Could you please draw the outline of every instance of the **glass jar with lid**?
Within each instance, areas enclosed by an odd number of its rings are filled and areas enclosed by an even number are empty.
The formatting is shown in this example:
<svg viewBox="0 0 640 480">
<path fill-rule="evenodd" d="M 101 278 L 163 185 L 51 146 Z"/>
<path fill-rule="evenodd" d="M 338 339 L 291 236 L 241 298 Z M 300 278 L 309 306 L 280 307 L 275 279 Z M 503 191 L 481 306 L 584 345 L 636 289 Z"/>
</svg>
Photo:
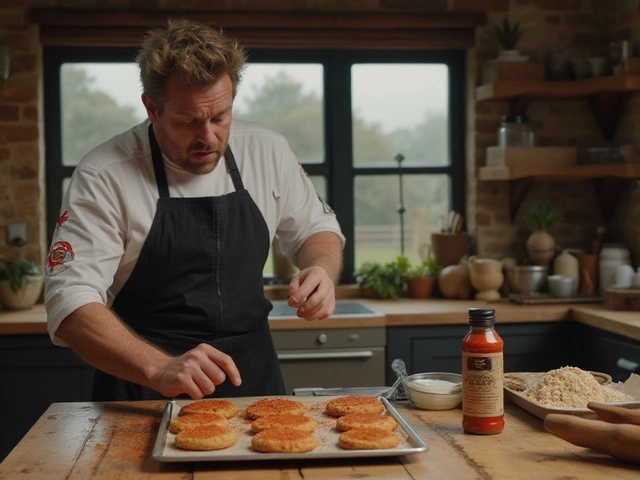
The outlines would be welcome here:
<svg viewBox="0 0 640 480">
<path fill-rule="evenodd" d="M 502 115 L 500 126 L 498 130 L 498 146 L 503 147 L 535 147 L 535 134 L 530 124 L 529 119 L 526 115 L 512 115 Z"/>
</svg>

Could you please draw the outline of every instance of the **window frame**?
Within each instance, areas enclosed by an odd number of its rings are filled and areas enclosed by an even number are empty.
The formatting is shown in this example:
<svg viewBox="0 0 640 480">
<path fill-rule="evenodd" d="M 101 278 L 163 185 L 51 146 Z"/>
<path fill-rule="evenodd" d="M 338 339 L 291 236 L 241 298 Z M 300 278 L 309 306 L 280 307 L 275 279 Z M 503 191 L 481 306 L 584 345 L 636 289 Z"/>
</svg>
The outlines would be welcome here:
<svg viewBox="0 0 640 480">
<path fill-rule="evenodd" d="M 335 211 L 347 241 L 344 252 L 344 265 L 340 284 L 354 283 L 355 243 L 355 210 L 354 185 L 356 176 L 375 175 L 397 175 L 400 167 L 357 167 L 353 165 L 350 67 L 357 63 L 431 63 L 446 64 L 449 69 L 449 111 L 448 120 L 450 164 L 438 166 L 402 166 L 402 175 L 419 174 L 447 174 L 451 183 L 449 203 L 450 208 L 465 215 L 465 52 L 461 50 L 396 50 L 292 49 L 248 48 L 249 62 L 264 63 L 321 63 L 324 67 L 324 126 L 325 162 L 302 164 L 308 174 L 325 176 L 327 187 L 327 202 Z M 45 141 L 47 146 L 45 164 L 46 173 L 47 233 L 50 240 L 56 225 L 62 196 L 62 180 L 71 175 L 75 167 L 62 165 L 60 66 L 67 62 L 133 62 L 137 51 L 136 47 L 88 47 L 44 46 L 44 57 Z"/>
</svg>

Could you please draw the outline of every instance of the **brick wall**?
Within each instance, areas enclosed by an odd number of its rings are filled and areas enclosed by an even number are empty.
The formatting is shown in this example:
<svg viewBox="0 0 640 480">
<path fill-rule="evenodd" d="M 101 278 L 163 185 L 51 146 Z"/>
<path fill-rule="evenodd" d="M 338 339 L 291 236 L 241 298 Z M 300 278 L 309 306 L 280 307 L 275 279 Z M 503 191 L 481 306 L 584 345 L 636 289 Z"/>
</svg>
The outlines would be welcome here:
<svg viewBox="0 0 640 480">
<path fill-rule="evenodd" d="M 48 246 L 45 231 L 44 153 L 42 115 L 42 84 L 41 54 L 37 26 L 28 21 L 28 10 L 37 7 L 173 10 L 206 9 L 209 3 L 197 0 L 3 0 L 0 10 L 0 45 L 8 45 L 12 52 L 12 73 L 8 81 L 0 81 L 0 226 L 12 221 L 28 221 L 31 232 L 31 241 L 18 253 L 43 261 Z M 484 149 L 496 142 L 496 131 L 500 117 L 508 108 L 506 102 L 474 104 L 473 90 L 477 84 L 481 65 L 498 54 L 496 48 L 485 36 L 484 29 L 477 29 L 477 47 L 469 52 L 467 131 L 468 202 L 467 215 L 471 233 L 476 236 L 478 253 L 495 257 L 524 254 L 524 243 L 530 231 L 520 213 L 512 224 L 509 218 L 509 189 L 506 182 L 477 182 L 475 174 L 477 168 L 484 165 Z M 597 50 L 607 46 L 612 38 L 631 38 L 638 44 L 639 0 L 510 0 L 509 17 L 522 23 L 527 32 L 518 48 L 533 60 L 542 61 L 548 49 L 582 45 Z M 429 11 L 481 9 L 487 10 L 491 21 L 502 20 L 505 0 L 327 0 L 255 0 L 249 1 L 226 0 L 214 2 L 216 10 L 263 11 Z M 558 204 L 567 220 L 552 230 L 560 245 L 567 247 L 583 247 L 601 222 L 594 193 L 589 182 L 542 182 L 534 184 L 524 203 L 544 198 Z M 590 140 L 602 138 L 586 100 L 573 100 L 568 102 L 542 101 L 532 103 L 527 112 L 534 121 L 541 144 L 578 145 Z M 610 231 L 632 245 L 636 260 L 640 261 L 640 186 L 630 181 L 621 198 L 619 208 Z M 640 119 L 637 114 L 640 96 L 633 95 L 621 121 L 615 141 L 632 141 L 640 131 Z M 18 252 L 5 244 L 5 236 L 0 233 L 0 255 L 15 256 Z"/>
</svg>

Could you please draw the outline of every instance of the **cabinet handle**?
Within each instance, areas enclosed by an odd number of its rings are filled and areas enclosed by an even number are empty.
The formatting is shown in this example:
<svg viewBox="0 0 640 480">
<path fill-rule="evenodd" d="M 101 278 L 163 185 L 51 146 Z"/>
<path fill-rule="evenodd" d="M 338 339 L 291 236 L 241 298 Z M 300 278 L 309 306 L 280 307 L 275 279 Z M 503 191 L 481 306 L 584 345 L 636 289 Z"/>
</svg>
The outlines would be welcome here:
<svg viewBox="0 0 640 480">
<path fill-rule="evenodd" d="M 622 357 L 617 360 L 617 366 L 622 369 L 629 371 L 633 373 L 640 373 L 640 364 L 631 360 L 626 359 Z"/>
<path fill-rule="evenodd" d="M 277 356 L 278 360 L 285 360 L 283 361 L 292 360 L 314 360 L 337 359 L 357 359 L 370 358 L 374 356 L 373 351 L 346 351 L 344 352 L 330 352 L 308 353 L 278 353 Z"/>
</svg>

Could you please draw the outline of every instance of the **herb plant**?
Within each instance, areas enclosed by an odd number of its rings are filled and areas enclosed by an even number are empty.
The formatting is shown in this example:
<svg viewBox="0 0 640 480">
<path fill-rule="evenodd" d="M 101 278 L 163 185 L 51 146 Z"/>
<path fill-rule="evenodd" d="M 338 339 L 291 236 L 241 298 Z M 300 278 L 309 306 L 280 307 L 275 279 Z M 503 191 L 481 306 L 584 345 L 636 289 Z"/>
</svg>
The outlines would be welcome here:
<svg viewBox="0 0 640 480">
<path fill-rule="evenodd" d="M 24 260 L 12 262 L 0 257 L 0 280 L 8 280 L 12 291 L 16 292 L 21 289 L 28 280 L 33 277 L 38 277 L 42 275 L 41 270 L 33 260 Z"/>
<path fill-rule="evenodd" d="M 407 274 L 407 279 L 413 278 L 430 277 L 437 277 L 439 274 L 442 268 L 441 266 L 434 257 L 429 257 L 420 264 L 414 267 L 410 268 Z"/>
<path fill-rule="evenodd" d="M 394 299 L 399 297 L 404 288 L 405 282 L 410 266 L 409 260 L 403 256 L 398 256 L 395 260 L 383 264 L 375 262 L 364 262 L 354 273 L 357 281 L 362 288 L 371 290 L 378 298 L 385 299 Z"/>
<path fill-rule="evenodd" d="M 554 205 L 543 202 L 536 202 L 527 207 L 524 213 L 526 218 L 532 225 L 536 231 L 544 231 L 549 229 L 555 223 L 563 218 L 561 213 Z"/>
</svg>

